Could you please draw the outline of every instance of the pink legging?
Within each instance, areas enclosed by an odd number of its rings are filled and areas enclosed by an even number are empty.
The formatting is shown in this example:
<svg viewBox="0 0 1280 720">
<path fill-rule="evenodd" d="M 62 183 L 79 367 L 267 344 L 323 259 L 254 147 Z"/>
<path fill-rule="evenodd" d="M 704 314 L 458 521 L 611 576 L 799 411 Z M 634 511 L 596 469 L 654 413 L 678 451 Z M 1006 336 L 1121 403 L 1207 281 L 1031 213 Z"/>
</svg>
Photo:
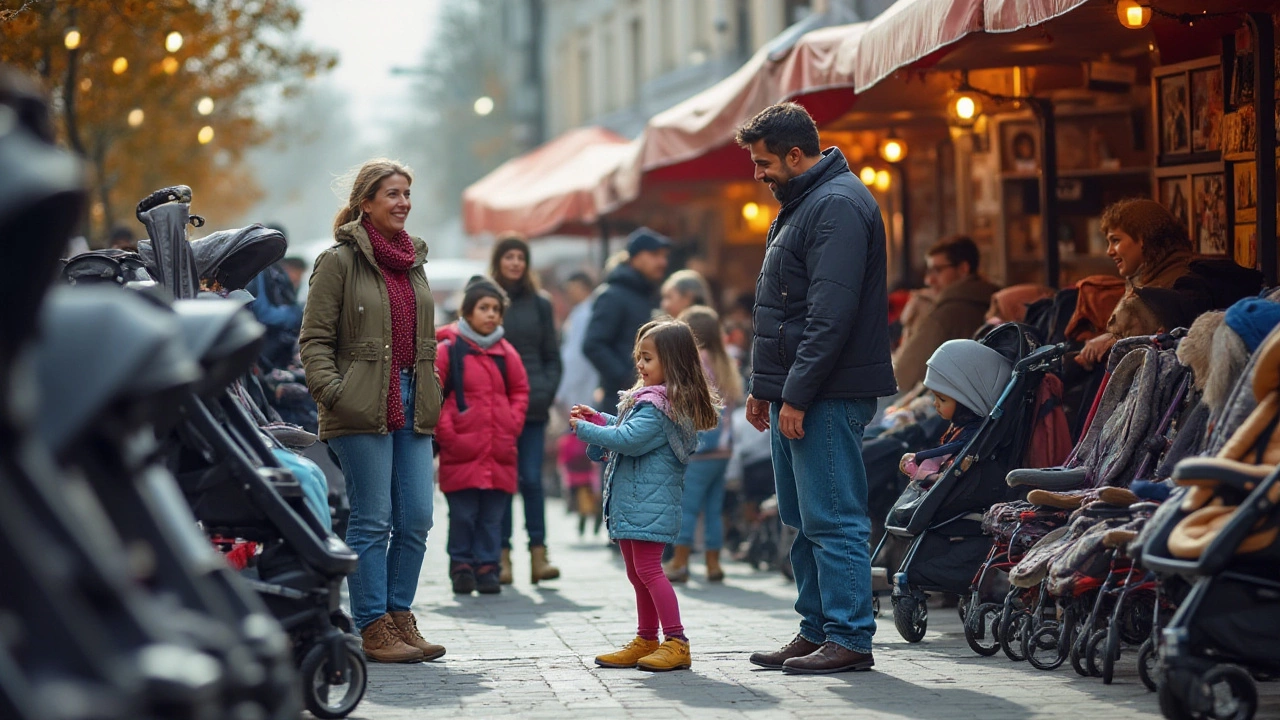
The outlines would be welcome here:
<svg viewBox="0 0 1280 720">
<path fill-rule="evenodd" d="M 645 639 L 658 639 L 659 622 L 666 637 L 684 638 L 684 629 L 681 623 L 678 602 L 672 586 L 661 565 L 664 543 L 634 540 L 619 540 L 628 578 L 634 587 L 637 601 L 638 627 L 637 634 Z"/>
</svg>

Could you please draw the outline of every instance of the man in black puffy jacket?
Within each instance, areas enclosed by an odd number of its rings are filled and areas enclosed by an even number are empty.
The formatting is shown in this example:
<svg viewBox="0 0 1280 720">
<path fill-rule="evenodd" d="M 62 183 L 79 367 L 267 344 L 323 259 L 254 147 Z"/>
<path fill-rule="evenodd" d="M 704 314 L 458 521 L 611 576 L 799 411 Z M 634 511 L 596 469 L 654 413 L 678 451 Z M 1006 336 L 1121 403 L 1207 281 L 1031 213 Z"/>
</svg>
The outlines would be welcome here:
<svg viewBox="0 0 1280 720">
<path fill-rule="evenodd" d="M 757 284 L 754 317 L 753 369 L 746 417 L 760 430 L 770 429 L 779 514 L 783 522 L 799 531 L 790 554 L 798 591 L 799 635 L 781 651 L 753 653 L 751 663 L 789 673 L 814 674 L 870 669 L 874 629 L 869 550 L 868 487 L 860 448 L 864 428 L 876 410 L 876 398 L 896 393 L 888 339 L 885 230 L 878 205 L 835 147 L 820 153 L 817 126 L 805 110 L 793 102 L 768 107 L 738 130 L 737 142 L 751 153 L 756 179 L 767 184 L 782 206 L 769 232 L 764 262 Z"/>
<path fill-rule="evenodd" d="M 609 274 L 604 285 L 598 288 L 584 341 L 583 352 L 598 372 L 603 393 L 600 409 L 611 414 L 616 410 L 619 391 L 630 388 L 636 377 L 633 353 L 636 333 L 643 324 L 649 321 L 658 305 L 657 290 L 666 274 L 670 244 L 667 238 L 649 228 L 641 227 L 629 234 L 627 245 L 629 258 Z"/>
</svg>

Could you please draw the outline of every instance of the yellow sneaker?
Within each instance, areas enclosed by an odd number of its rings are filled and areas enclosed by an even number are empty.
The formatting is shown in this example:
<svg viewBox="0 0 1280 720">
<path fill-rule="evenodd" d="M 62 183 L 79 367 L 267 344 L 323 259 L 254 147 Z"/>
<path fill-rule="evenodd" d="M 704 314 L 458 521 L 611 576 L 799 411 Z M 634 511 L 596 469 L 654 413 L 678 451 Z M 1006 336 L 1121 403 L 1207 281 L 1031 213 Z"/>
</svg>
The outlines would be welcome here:
<svg viewBox="0 0 1280 720">
<path fill-rule="evenodd" d="M 651 653 L 637 660 L 636 665 L 639 669 L 656 672 L 691 668 L 691 662 L 690 647 L 689 642 L 675 638 L 669 638 Z"/>
<path fill-rule="evenodd" d="M 659 649 L 659 644 L 657 640 L 650 640 L 637 636 L 621 649 L 615 652 L 598 656 L 594 659 L 598 666 L 609 668 L 629 668 L 636 667 L 638 660 L 653 653 Z"/>
</svg>

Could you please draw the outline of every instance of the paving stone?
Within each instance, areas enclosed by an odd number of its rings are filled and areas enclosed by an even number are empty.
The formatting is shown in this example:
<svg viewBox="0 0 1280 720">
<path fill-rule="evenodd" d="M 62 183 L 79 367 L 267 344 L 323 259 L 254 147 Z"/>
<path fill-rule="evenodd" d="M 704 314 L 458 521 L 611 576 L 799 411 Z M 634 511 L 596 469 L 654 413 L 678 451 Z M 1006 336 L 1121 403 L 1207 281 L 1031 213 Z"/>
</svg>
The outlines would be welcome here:
<svg viewBox="0 0 1280 720">
<path fill-rule="evenodd" d="M 669 673 L 596 668 L 594 656 L 621 647 L 635 635 L 634 598 L 619 556 L 602 537 L 579 539 L 559 500 L 547 500 L 550 559 L 562 569 L 562 578 L 535 586 L 528 582 L 528 553 L 514 553 L 516 583 L 496 596 L 454 597 L 446 573 L 447 504 L 437 494 L 436 519 L 414 609 L 425 637 L 449 648 L 443 660 L 421 665 L 369 665 L 369 690 L 353 717 L 368 720 L 403 720 L 438 717 L 543 718 L 550 720 L 601 720 L 626 717 L 719 719 L 843 717 L 926 720 L 1020 720 L 1082 716 L 1092 720 L 1160 718 L 1156 698 L 1139 683 L 1132 649 L 1125 650 L 1112 685 L 1077 676 L 1068 666 L 1048 673 L 998 656 L 980 659 L 966 646 L 959 618 L 954 610 L 932 609 L 925 641 L 912 646 L 898 636 L 885 606 L 874 641 L 876 671 L 828 676 L 791 676 L 754 667 L 746 660 L 752 651 L 780 647 L 795 636 L 798 619 L 793 610 L 795 586 L 777 573 L 757 572 L 740 564 L 726 563 L 726 583 L 708 584 L 696 556 L 690 583 L 677 586 L 683 621 L 692 642 L 693 669 Z M 1264 700 L 1258 717 L 1280 717 L 1280 688 L 1268 683 L 1258 686 Z M 517 528 L 517 547 L 524 545 Z"/>
</svg>

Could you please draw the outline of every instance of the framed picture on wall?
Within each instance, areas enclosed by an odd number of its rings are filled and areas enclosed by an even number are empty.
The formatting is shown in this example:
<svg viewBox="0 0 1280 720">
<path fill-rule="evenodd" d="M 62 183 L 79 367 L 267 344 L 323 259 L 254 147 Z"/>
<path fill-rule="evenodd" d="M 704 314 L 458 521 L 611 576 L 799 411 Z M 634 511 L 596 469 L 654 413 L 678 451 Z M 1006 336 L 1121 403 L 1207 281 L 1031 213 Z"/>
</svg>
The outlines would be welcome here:
<svg viewBox="0 0 1280 720">
<path fill-rule="evenodd" d="M 1206 152 L 1219 151 L 1221 147 L 1221 128 L 1223 112 L 1223 88 L 1221 67 L 1214 67 L 1190 72 L 1191 96 L 1191 140 L 1192 152 Z"/>
<path fill-rule="evenodd" d="M 1187 231 L 1191 237 L 1191 213 L 1190 209 L 1191 193 L 1190 178 L 1186 176 L 1176 176 L 1158 179 L 1159 192 L 1158 197 L 1161 204 L 1165 206 Z"/>
<path fill-rule="evenodd" d="M 1247 223 L 1256 221 L 1257 203 L 1257 183 L 1256 162 L 1237 162 L 1232 165 L 1234 208 L 1233 219 L 1235 223 Z"/>
<path fill-rule="evenodd" d="M 1189 94 L 1187 76 L 1181 73 L 1159 78 L 1159 98 L 1160 146 L 1162 156 L 1188 155 L 1191 151 Z"/>
<path fill-rule="evenodd" d="M 1226 192 L 1224 174 L 1220 172 L 1192 175 L 1191 179 L 1192 191 L 1192 243 L 1202 255 L 1222 255 L 1228 252 Z"/>
<path fill-rule="evenodd" d="M 1248 268 L 1257 268 L 1257 248 L 1256 223 L 1234 225 L 1234 261 L 1240 266 Z"/>
<path fill-rule="evenodd" d="M 1034 173 L 1039 171 L 1040 159 L 1039 131 L 1035 123 L 1030 121 L 1009 121 L 1000 124 L 1002 170 L 1006 173 Z"/>
<path fill-rule="evenodd" d="M 1156 110 L 1154 120 L 1159 166 L 1208 162 L 1220 159 L 1224 139 L 1224 86 L 1221 62 L 1216 56 L 1153 69 L 1153 103 Z"/>
</svg>

